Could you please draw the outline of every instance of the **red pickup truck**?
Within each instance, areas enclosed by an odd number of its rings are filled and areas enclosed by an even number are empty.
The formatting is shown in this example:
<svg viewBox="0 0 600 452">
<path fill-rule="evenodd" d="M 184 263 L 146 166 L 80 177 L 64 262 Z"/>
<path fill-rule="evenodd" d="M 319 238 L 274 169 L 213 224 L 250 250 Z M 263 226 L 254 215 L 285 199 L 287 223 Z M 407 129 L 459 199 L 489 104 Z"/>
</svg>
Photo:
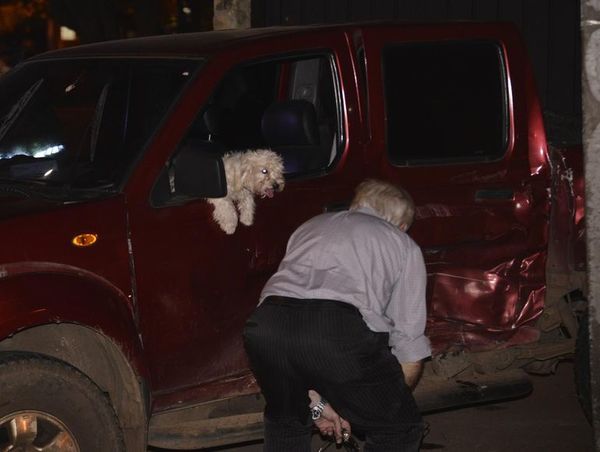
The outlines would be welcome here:
<svg viewBox="0 0 600 452">
<path fill-rule="evenodd" d="M 258 29 L 163 36 L 100 43 L 50 52 L 26 61 L 0 79 L 0 232 L 4 238 L 0 261 L 0 448 L 35 446 L 37 450 L 144 451 L 147 444 L 165 448 L 191 449 L 260 438 L 263 402 L 243 351 L 240 332 L 269 276 L 276 270 L 291 232 L 305 220 L 322 212 L 346 208 L 357 183 L 371 177 L 395 181 L 409 190 L 417 204 L 416 221 L 410 233 L 423 249 L 428 271 L 428 328 L 434 352 L 415 396 L 423 412 L 527 394 L 531 387 L 526 372 L 551 373 L 560 359 L 573 355 L 585 291 L 581 158 L 577 149 L 556 149 L 548 143 L 530 64 L 522 41 L 513 25 L 491 23 L 418 25 L 371 23 Z M 210 199 L 227 194 L 222 157 L 228 151 L 264 148 L 280 153 L 285 163 L 286 188 L 272 199 L 257 199 L 255 222 L 226 235 L 213 220 Z"/>
</svg>

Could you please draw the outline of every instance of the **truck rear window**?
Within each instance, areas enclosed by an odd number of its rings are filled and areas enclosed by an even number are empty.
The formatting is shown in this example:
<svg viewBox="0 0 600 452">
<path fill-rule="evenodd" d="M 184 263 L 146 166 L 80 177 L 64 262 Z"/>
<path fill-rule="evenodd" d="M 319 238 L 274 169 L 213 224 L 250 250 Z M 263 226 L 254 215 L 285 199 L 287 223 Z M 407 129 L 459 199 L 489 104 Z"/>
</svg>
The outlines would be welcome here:
<svg viewBox="0 0 600 452">
<path fill-rule="evenodd" d="M 29 63 L 2 79 L 0 85 L 0 178 L 6 181 L 25 182 L 74 188 L 108 188 L 118 186 L 127 170 L 147 141 L 198 65 L 198 61 L 96 60 L 66 60 Z"/>
<path fill-rule="evenodd" d="M 388 153 L 393 164 L 401 165 L 421 165 L 496 160 L 502 157 L 506 149 L 508 132 L 507 101 L 504 65 L 501 51 L 497 43 L 485 41 L 425 43 L 395 45 L 386 47 L 383 54 Z"/>
</svg>

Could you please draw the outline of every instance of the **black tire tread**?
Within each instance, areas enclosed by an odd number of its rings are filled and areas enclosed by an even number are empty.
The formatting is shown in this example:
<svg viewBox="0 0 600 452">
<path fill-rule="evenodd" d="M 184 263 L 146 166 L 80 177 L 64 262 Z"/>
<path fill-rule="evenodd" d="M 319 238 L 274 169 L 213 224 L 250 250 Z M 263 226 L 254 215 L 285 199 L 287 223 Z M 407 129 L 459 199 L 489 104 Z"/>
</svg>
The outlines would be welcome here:
<svg viewBox="0 0 600 452">
<path fill-rule="evenodd" d="M 6 410 L 14 404 L 24 403 L 22 409 L 29 409 L 36 404 L 38 400 L 46 398 L 49 405 L 58 405 L 62 402 L 79 397 L 83 404 L 78 408 L 75 402 L 65 410 L 67 416 L 71 416 L 71 421 L 81 424 L 100 425 L 99 430 L 91 433 L 91 438 L 83 439 L 96 444 L 92 446 L 87 443 L 80 446 L 82 450 L 102 452 L 108 450 L 116 452 L 125 450 L 123 437 L 117 417 L 108 397 L 98 386 L 85 375 L 75 368 L 63 362 L 42 355 L 30 354 L 11 354 L 0 359 L 0 417 L 7 415 Z M 25 391 L 16 392 L 23 400 L 15 402 L 8 400 L 13 393 L 12 388 L 24 387 Z M 68 394 L 59 393 L 58 397 L 51 396 L 62 389 Z M 33 391 L 26 391 L 29 384 Z M 81 406 L 90 408 L 81 410 Z"/>
</svg>

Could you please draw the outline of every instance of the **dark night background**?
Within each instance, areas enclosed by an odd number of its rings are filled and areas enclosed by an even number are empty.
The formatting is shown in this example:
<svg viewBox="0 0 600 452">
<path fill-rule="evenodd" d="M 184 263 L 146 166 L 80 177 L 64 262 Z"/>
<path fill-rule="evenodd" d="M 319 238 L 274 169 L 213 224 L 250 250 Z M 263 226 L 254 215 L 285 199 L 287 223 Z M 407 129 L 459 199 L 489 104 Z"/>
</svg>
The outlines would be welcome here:
<svg viewBox="0 0 600 452">
<path fill-rule="evenodd" d="M 212 29 L 212 1 L 208 0 L 45 0 L 0 0 L 0 55 L 6 63 L 12 66 L 25 58 L 44 51 L 67 46 L 120 38 L 193 31 L 204 31 Z M 60 38 L 60 26 L 65 26 L 75 31 L 78 38 L 74 41 L 66 41 Z"/>
<path fill-rule="evenodd" d="M 581 143 L 581 79 L 580 0 L 302 0 L 250 0 L 252 27 L 375 20 L 397 20 L 411 22 L 457 21 L 464 20 L 514 22 L 520 29 L 529 49 L 546 118 L 546 125 L 551 143 L 561 146 Z M 117 38 L 212 30 L 213 24 L 214 0 L 0 0 L 0 59 L 9 67 L 28 57 L 51 49 Z M 61 25 L 76 31 L 76 40 L 68 41 L 61 39 L 60 31 Z M 234 5 L 236 0 L 222 0 L 222 6 Z"/>
</svg>

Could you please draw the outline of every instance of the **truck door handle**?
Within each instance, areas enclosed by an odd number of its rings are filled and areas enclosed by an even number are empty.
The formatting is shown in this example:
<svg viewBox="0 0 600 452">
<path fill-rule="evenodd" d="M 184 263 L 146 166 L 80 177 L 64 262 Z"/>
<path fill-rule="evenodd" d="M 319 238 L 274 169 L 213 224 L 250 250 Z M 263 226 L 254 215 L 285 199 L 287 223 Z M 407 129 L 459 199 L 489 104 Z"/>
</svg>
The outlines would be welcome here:
<svg viewBox="0 0 600 452">
<path fill-rule="evenodd" d="M 483 189 L 475 191 L 475 200 L 495 200 L 499 201 L 512 200 L 514 199 L 514 192 L 512 189 L 504 188 L 500 188 L 498 189 Z"/>
<path fill-rule="evenodd" d="M 323 210 L 325 211 L 323 212 L 336 212 L 348 210 L 350 207 L 350 202 L 348 201 L 341 201 L 339 202 L 333 202 L 324 206 Z"/>
</svg>

